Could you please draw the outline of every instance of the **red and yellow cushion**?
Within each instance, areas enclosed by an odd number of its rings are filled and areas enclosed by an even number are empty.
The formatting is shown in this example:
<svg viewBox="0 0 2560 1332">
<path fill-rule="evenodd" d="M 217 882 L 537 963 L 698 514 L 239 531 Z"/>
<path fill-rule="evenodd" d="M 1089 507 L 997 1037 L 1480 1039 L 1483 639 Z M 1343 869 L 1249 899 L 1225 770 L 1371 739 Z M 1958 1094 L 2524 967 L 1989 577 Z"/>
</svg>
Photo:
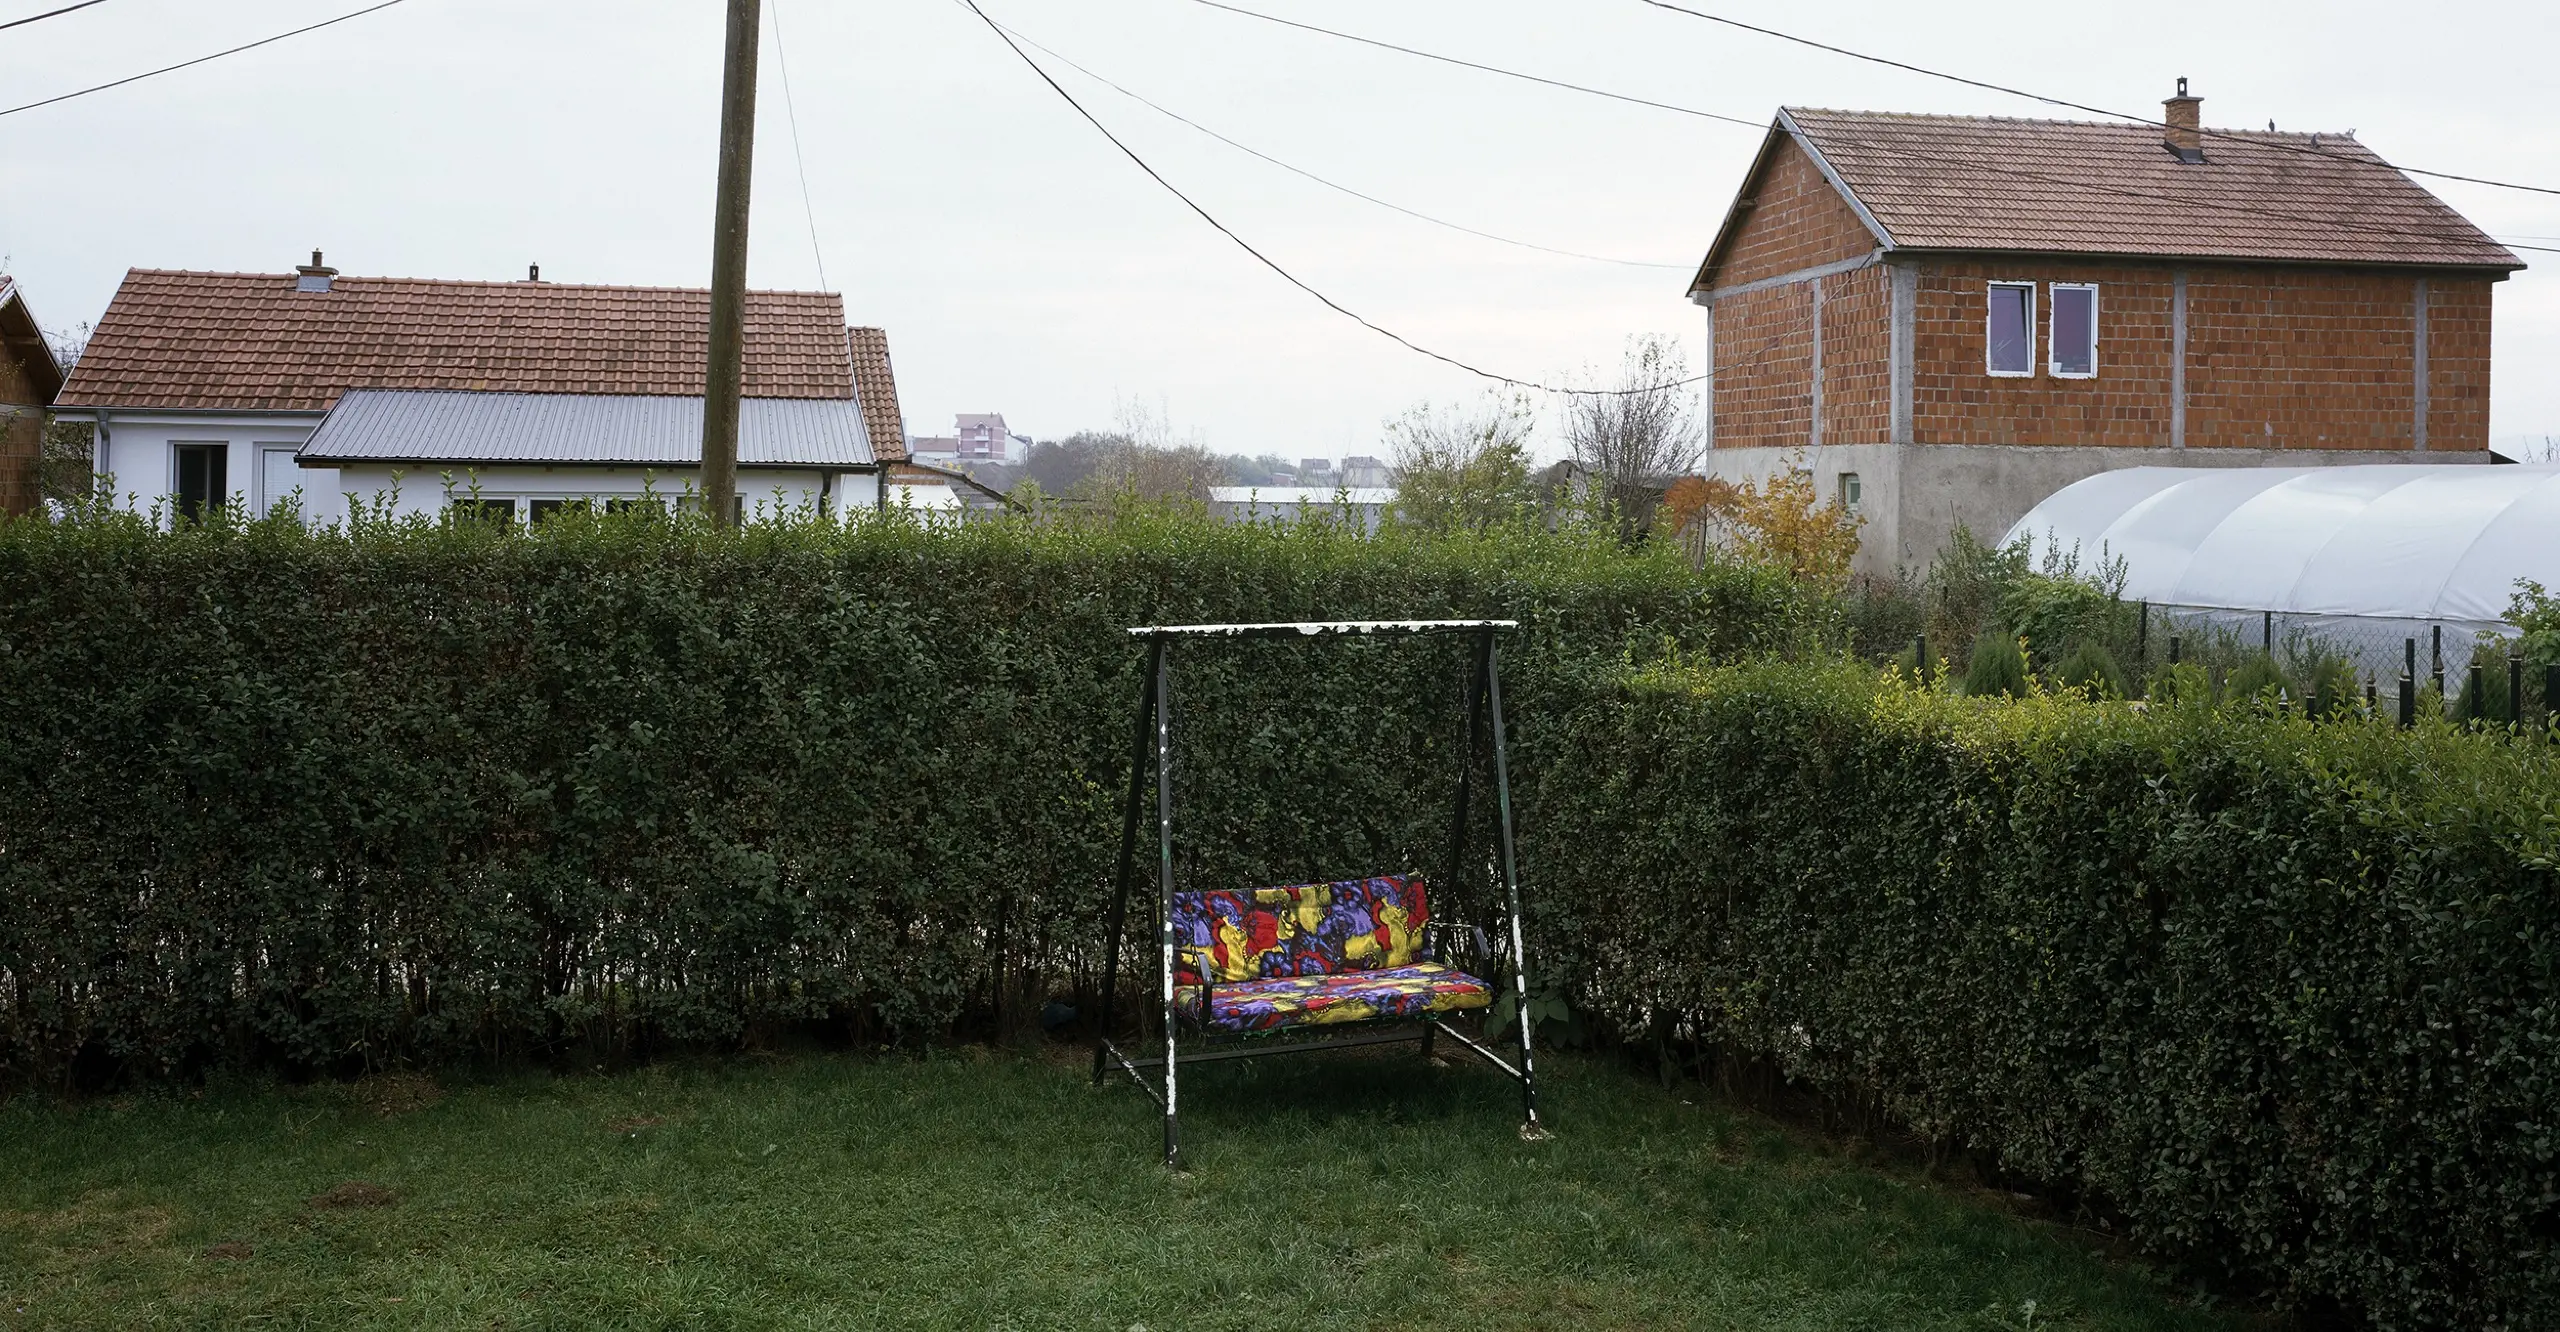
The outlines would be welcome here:
<svg viewBox="0 0 2560 1332">
<path fill-rule="evenodd" d="M 1175 893 L 1171 915 L 1177 947 L 1177 981 L 1198 984 L 1204 968 L 1220 989 L 1230 982 L 1315 976 L 1406 967 L 1421 960 L 1423 926 L 1429 920 L 1424 885 L 1419 878 L 1381 876 L 1368 879 L 1255 889 Z"/>
<path fill-rule="evenodd" d="M 1218 1031 L 1262 1031 L 1294 1026 L 1355 1022 L 1378 1018 L 1413 1017 L 1485 1007 L 1491 1003 L 1491 987 L 1484 981 L 1440 964 L 1420 963 L 1405 966 L 1216 983 L 1210 987 L 1210 1009 L 1205 1026 Z M 1183 1013 L 1197 1020 L 1202 998 L 1199 984 L 1182 985 L 1176 993 Z"/>
</svg>

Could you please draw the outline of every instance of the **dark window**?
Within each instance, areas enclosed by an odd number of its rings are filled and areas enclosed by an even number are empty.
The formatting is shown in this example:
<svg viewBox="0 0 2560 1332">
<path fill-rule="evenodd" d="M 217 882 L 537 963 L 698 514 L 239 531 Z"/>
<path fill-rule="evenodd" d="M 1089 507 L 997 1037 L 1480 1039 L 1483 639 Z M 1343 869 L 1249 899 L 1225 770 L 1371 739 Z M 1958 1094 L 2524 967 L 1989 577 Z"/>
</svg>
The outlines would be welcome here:
<svg viewBox="0 0 2560 1332">
<path fill-rule="evenodd" d="M 2035 288 L 2032 283 L 1991 283 L 1988 289 L 1987 344 L 1986 370 L 1994 376 L 2029 376 L 2034 373 L 2033 342 Z"/>
<path fill-rule="evenodd" d="M 188 521 L 203 521 L 210 509 L 224 503 L 228 493 L 226 476 L 227 444 L 177 444 L 175 448 L 176 480 L 175 492 L 180 516 Z"/>
<path fill-rule="evenodd" d="M 666 512 L 666 504 L 663 498 L 652 497 L 607 499 L 604 510 L 609 514 L 636 514 L 646 517 L 663 517 Z"/>
<path fill-rule="evenodd" d="M 2092 284 L 2053 284 L 2050 294 L 2051 326 L 2049 337 L 2051 373 L 2059 377 L 2093 377 L 2096 373 L 2098 288 Z"/>
<path fill-rule="evenodd" d="M 512 526 L 515 517 L 516 503 L 515 499 L 479 498 L 466 497 L 453 500 L 448 511 L 455 523 L 479 523 L 503 529 Z"/>
<path fill-rule="evenodd" d="M 564 512 L 586 512 L 589 506 L 585 499 L 535 499 L 530 502 L 530 520 L 532 524 L 539 525 Z"/>
</svg>

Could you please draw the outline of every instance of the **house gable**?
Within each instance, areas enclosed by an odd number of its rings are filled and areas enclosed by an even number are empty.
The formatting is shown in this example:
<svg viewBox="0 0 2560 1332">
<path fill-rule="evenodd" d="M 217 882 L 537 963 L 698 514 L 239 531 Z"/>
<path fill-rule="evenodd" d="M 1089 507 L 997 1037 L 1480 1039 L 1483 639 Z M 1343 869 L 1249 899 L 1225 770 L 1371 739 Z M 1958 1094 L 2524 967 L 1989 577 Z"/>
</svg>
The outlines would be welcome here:
<svg viewBox="0 0 2560 1332">
<path fill-rule="evenodd" d="M 1847 195 L 1783 118 L 1771 130 L 1691 287 L 1693 297 L 1831 264 L 1853 261 L 1891 244 L 1889 238 L 1865 216 L 1863 208 Z"/>
</svg>

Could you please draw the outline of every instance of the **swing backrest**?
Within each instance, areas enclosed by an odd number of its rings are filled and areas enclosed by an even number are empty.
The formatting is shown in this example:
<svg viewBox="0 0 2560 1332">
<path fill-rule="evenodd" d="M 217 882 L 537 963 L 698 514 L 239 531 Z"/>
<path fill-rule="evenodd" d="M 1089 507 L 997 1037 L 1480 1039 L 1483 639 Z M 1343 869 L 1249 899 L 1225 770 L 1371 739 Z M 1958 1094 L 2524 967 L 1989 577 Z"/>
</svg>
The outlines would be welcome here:
<svg viewBox="0 0 2560 1332">
<path fill-rule="evenodd" d="M 1428 918 L 1424 882 L 1418 877 L 1382 876 L 1333 883 L 1173 894 L 1171 919 L 1177 948 L 1177 982 L 1197 985 L 1204 965 L 1217 983 L 1405 967 L 1422 960 L 1422 933 Z"/>
</svg>

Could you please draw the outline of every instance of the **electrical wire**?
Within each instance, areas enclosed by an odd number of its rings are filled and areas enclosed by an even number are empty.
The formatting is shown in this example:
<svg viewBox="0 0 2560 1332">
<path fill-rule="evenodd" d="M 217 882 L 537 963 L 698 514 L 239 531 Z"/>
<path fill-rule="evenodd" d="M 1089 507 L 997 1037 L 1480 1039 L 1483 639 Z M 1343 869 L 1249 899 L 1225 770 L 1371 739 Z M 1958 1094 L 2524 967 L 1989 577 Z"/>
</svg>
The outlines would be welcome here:
<svg viewBox="0 0 2560 1332">
<path fill-rule="evenodd" d="M 1439 218 L 1343 185 L 1254 148 L 1153 101 L 1011 27 L 999 24 L 1000 29 L 1092 80 L 1175 121 L 1242 152 L 1332 190 L 1415 219 L 1480 238 L 1558 256 L 1632 267 L 1687 270 L 1694 266 L 1686 263 L 1661 263 L 1596 255 L 1518 240 Z"/>
<path fill-rule="evenodd" d="M 776 58 L 785 91 L 786 108 L 809 234 L 821 289 L 829 289 L 805 164 L 784 43 L 781 0 L 764 0 L 772 16 Z"/>
<path fill-rule="evenodd" d="M 104 0 L 79 0 L 79 2 L 23 18 L 0 23 L 0 31 L 33 23 L 73 12 L 104 2 Z"/>
<path fill-rule="evenodd" d="M 377 4 L 316 23 L 204 56 L 108 82 L 28 103 L 0 109 L 0 116 L 12 115 L 118 87 L 244 52 L 369 15 L 405 2 L 405 0 L 382 0 Z"/>
<path fill-rule="evenodd" d="M 1639 0 L 1649 6 L 1875 64 L 2050 105 L 2128 121 L 2154 128 L 2173 128 L 2164 121 L 2069 101 L 1846 48 L 1661 0 Z M 2439 179 L 2549 195 L 2560 195 L 2560 188 L 2510 182 L 2462 174 L 2374 162 L 2327 152 L 2318 148 L 2207 128 L 2198 128 L 2200 136 L 2249 143 L 2360 166 L 2371 166 Z"/>
<path fill-rule="evenodd" d="M 1259 12 L 1217 0 L 1192 0 L 1210 8 L 1386 50 L 1505 77 L 1766 132 L 1773 126 L 1765 122 L 1610 91 L 1458 58 Z M 2102 185 L 2083 179 L 2039 174 L 2003 164 L 2001 170 L 2006 176 L 2049 183 L 2097 194 L 2147 201 L 2166 201 L 2227 212 L 2304 223 L 2371 234 L 2443 241 L 2470 242 L 2485 234 L 2422 230 L 2254 207 L 2213 196 L 2125 189 Z M 1869 140 L 1841 139 L 1842 143 L 1910 161 L 1978 166 L 1979 162 L 1909 149 Z M 2499 240 L 2512 249 L 2560 254 L 2557 248 Z M 2391 167 L 2321 152 L 2328 160 Z M 2262 146 L 2269 141 L 2253 139 L 2246 142 Z"/>
<path fill-rule="evenodd" d="M 996 35 L 1034 73 L 1144 173 L 1213 228 L 1283 280 L 1336 313 L 1416 353 L 1493 382 L 1547 393 L 1583 396 L 1631 396 L 1684 386 L 1713 378 L 1714 371 L 1663 384 L 1612 390 L 1558 387 L 1496 373 L 1423 346 L 1356 313 L 1299 278 L 1238 235 L 1151 166 L 1078 101 L 973 0 L 958 0 Z"/>
</svg>

